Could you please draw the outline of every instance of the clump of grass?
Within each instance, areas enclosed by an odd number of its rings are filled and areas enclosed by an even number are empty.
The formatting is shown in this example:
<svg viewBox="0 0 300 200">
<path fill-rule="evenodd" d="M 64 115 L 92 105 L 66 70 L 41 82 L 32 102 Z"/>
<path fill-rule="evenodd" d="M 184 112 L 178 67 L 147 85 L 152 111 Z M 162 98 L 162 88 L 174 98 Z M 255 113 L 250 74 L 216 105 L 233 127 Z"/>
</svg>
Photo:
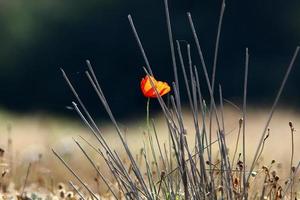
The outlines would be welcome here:
<svg viewBox="0 0 300 200">
<path fill-rule="evenodd" d="M 284 186 L 280 184 L 280 179 L 276 171 L 272 170 L 275 160 L 269 165 L 260 167 L 257 163 L 263 151 L 265 142 L 269 135 L 269 126 L 284 87 L 292 69 L 300 48 L 297 46 L 271 108 L 251 163 L 246 163 L 247 151 L 246 147 L 247 103 L 247 93 L 249 58 L 248 48 L 245 48 L 245 68 L 243 90 L 242 120 L 240 120 L 236 147 L 232 156 L 227 146 L 226 137 L 229 133 L 225 130 L 225 121 L 223 111 L 223 97 L 221 85 L 219 88 L 219 100 L 216 99 L 215 91 L 215 74 L 217 66 L 218 50 L 223 17 L 225 10 L 225 1 L 222 2 L 218 26 L 211 78 L 210 78 L 191 13 L 187 13 L 187 17 L 201 64 L 210 97 L 210 106 L 207 107 L 201 91 L 198 68 L 193 62 L 191 55 L 191 44 L 186 44 L 188 61 L 183 60 L 182 45 L 178 39 L 174 44 L 168 2 L 164 0 L 166 19 L 174 77 L 174 81 L 172 84 L 173 94 L 169 96 L 170 105 L 156 92 L 158 101 L 161 107 L 169 133 L 169 140 L 167 144 L 160 141 L 154 121 L 150 125 L 147 119 L 147 126 L 146 139 L 139 155 L 135 155 L 128 145 L 124 134 L 112 112 L 90 62 L 87 60 L 87 69 L 85 73 L 90 83 L 106 111 L 114 126 L 125 153 L 125 160 L 109 145 L 102 132 L 89 112 L 64 70 L 62 72 L 64 78 L 76 98 L 76 102 L 72 102 L 73 107 L 83 122 L 87 126 L 98 142 L 100 146 L 94 146 L 85 139 L 81 137 L 97 154 L 106 164 L 113 178 L 106 177 L 97 166 L 95 161 L 86 151 L 79 140 L 73 139 L 76 144 L 93 168 L 97 174 L 97 180 L 101 179 L 110 194 L 111 198 L 118 199 L 204 199 L 285 199 L 290 188 L 289 198 L 297 197 L 293 193 L 294 182 L 300 163 L 294 168 L 293 164 L 294 141 L 292 137 L 291 173 L 288 181 Z M 185 87 L 194 126 L 188 134 L 194 135 L 195 140 L 194 144 L 187 143 L 187 133 L 182 112 L 182 90 L 178 89 Z M 154 74 L 131 15 L 127 15 L 136 40 L 145 62 L 144 72 L 148 75 L 154 76 Z M 54 149 L 54 154 L 81 184 L 93 199 L 101 199 L 93 190 Z M 242 132 L 242 150 L 236 161 L 236 156 L 240 138 Z M 182 86 L 179 80 L 179 65 L 184 79 Z M 76 193 L 84 199 L 80 191 L 70 182 Z M 212 136 L 215 131 L 218 140 L 213 141 Z M 219 151 L 215 159 L 213 151 Z M 204 124 L 209 120 L 209 128 Z M 293 127 L 290 123 L 292 135 L 294 131 Z M 220 110 L 216 109 L 219 104 Z"/>
</svg>

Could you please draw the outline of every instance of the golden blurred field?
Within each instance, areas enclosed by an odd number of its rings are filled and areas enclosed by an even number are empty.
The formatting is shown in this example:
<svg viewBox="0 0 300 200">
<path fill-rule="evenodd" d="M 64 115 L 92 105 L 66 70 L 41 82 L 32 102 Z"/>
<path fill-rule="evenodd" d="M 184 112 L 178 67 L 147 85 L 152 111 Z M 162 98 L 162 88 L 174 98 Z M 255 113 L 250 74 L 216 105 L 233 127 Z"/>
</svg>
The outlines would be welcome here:
<svg viewBox="0 0 300 200">
<path fill-rule="evenodd" d="M 30 188 L 37 184 L 41 184 L 44 188 L 55 188 L 58 183 L 62 182 L 66 183 L 70 180 L 76 180 L 65 168 L 52 153 L 51 148 L 55 149 L 72 167 L 87 183 L 103 193 L 103 187 L 95 182 L 96 173 L 73 141 L 73 137 L 82 144 L 88 152 L 90 152 L 98 162 L 98 166 L 107 177 L 110 176 L 104 164 L 99 157 L 79 136 L 82 136 L 96 146 L 98 145 L 93 137 L 80 121 L 38 114 L 30 115 L 18 115 L 5 112 L 1 112 L 0 119 L 0 130 L 1 134 L 0 147 L 5 150 L 5 156 L 1 163 L 7 163 L 8 166 L 1 164 L 2 170 L 10 169 L 2 180 L 11 181 L 15 183 L 17 188 L 23 186 L 27 169 L 30 162 L 32 164 L 26 187 Z M 294 162 L 300 160 L 300 154 L 297 148 L 300 142 L 300 137 L 297 133 L 298 121 L 300 125 L 300 114 L 296 112 L 291 108 L 282 108 L 278 108 L 270 125 L 270 135 L 266 142 L 262 157 L 262 163 L 269 163 L 274 159 L 277 164 L 281 162 L 281 168 L 288 169 L 291 150 L 291 139 L 289 121 L 292 121 L 296 130 L 295 138 L 295 150 Z M 247 164 L 251 161 L 255 149 L 262 132 L 268 113 L 267 108 L 254 107 L 248 108 L 246 136 L 247 150 Z M 126 136 L 126 139 L 131 149 L 138 154 L 143 145 L 143 141 L 146 139 L 143 133 L 146 128 L 145 120 L 139 119 L 134 119 L 119 123 Z M 231 106 L 227 106 L 224 113 L 226 131 L 230 134 L 226 136 L 227 142 L 231 156 L 236 142 L 238 124 L 241 117 L 240 111 Z M 98 124 L 109 144 L 119 152 L 123 151 L 113 126 L 109 122 L 99 121 Z M 167 128 L 162 117 L 158 115 L 153 116 L 160 140 L 167 142 Z M 194 136 L 192 132 L 193 128 L 193 120 L 187 111 L 184 116 L 189 141 L 193 144 Z M 288 176 L 289 170 L 282 170 L 282 176 Z M 13 144 L 9 145 L 9 137 Z M 240 152 L 241 148 L 237 150 Z"/>
</svg>

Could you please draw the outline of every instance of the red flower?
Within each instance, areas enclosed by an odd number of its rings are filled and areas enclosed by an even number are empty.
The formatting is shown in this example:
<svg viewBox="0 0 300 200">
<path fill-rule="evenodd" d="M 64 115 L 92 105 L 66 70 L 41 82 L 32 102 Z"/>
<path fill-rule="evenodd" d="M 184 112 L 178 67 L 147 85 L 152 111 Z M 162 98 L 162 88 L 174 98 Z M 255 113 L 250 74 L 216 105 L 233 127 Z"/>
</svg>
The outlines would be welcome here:
<svg viewBox="0 0 300 200">
<path fill-rule="evenodd" d="M 144 96 L 150 98 L 157 98 L 157 96 L 155 90 L 156 88 L 157 93 L 161 96 L 165 95 L 166 94 L 171 90 L 169 85 L 168 84 L 168 83 L 160 81 L 157 81 L 154 77 L 146 75 L 145 78 L 142 79 L 140 86 Z M 152 84 L 150 80 L 150 78 L 152 80 Z M 154 87 L 151 86 L 153 85 Z"/>
</svg>

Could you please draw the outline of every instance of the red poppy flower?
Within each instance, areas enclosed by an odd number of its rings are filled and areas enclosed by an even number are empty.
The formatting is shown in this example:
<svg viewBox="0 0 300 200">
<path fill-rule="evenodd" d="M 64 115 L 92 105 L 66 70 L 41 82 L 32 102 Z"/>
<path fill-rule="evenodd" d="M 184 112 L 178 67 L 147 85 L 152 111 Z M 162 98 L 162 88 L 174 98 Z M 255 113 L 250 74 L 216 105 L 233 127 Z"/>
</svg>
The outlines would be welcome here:
<svg viewBox="0 0 300 200">
<path fill-rule="evenodd" d="M 169 85 L 168 84 L 168 83 L 160 81 L 157 81 L 154 77 L 146 75 L 142 80 L 140 85 L 144 96 L 150 98 L 157 98 L 157 96 L 155 90 L 156 88 L 157 93 L 161 96 L 165 95 L 166 94 L 171 90 Z M 151 84 L 150 78 L 152 81 L 152 83 Z M 154 87 L 152 87 L 152 84 L 153 84 Z"/>
</svg>

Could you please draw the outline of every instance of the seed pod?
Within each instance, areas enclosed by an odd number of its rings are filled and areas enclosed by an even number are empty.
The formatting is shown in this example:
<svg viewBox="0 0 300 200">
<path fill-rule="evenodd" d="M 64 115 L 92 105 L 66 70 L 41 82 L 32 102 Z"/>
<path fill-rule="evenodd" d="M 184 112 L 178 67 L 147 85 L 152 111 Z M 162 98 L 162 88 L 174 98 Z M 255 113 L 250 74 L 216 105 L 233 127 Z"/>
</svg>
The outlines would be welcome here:
<svg viewBox="0 0 300 200">
<path fill-rule="evenodd" d="M 5 152 L 4 149 L 0 148 L 0 157 L 3 157 Z"/>
</svg>

